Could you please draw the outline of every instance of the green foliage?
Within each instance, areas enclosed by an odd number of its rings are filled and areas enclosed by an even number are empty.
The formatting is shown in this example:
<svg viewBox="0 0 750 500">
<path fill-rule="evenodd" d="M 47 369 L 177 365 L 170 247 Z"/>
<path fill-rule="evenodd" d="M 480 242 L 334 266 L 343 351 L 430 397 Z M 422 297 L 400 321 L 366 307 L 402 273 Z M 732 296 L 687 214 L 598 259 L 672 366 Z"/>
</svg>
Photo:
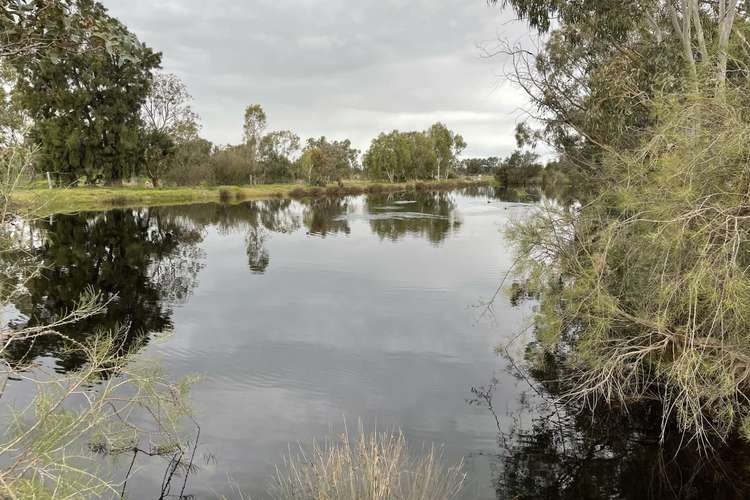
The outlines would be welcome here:
<svg viewBox="0 0 750 500">
<path fill-rule="evenodd" d="M 243 131 L 244 144 L 250 148 L 251 155 L 255 160 L 263 130 L 265 130 L 267 123 L 267 116 L 260 104 L 255 104 L 247 107 L 244 114 Z"/>
<path fill-rule="evenodd" d="M 512 153 L 509 157 L 501 161 L 495 173 L 496 180 L 502 186 L 514 186 L 537 185 L 542 183 L 544 168 L 538 161 L 538 155 L 532 152 L 517 150 Z"/>
<path fill-rule="evenodd" d="M 210 171 L 207 173 L 210 175 L 211 183 L 218 185 L 238 185 L 251 184 L 253 171 L 255 163 L 249 156 L 248 148 L 244 145 L 240 146 L 232 146 L 216 151 L 209 164 Z"/>
<path fill-rule="evenodd" d="M 442 123 L 434 123 L 427 132 L 427 134 L 432 142 L 436 158 L 436 179 L 447 178 L 456 166 L 457 158 L 466 147 L 466 144 L 462 136 L 450 130 Z"/>
<path fill-rule="evenodd" d="M 373 140 L 369 149 L 365 154 L 363 160 L 364 171 L 368 178 L 393 182 L 404 182 L 409 180 L 446 179 L 454 173 L 458 166 L 458 157 L 466 145 L 461 136 L 451 131 L 443 124 L 437 122 L 426 132 L 400 132 L 395 130 L 387 134 L 383 133 Z"/>
<path fill-rule="evenodd" d="M 572 371 L 570 397 L 624 404 L 658 396 L 663 402 L 663 431 L 673 419 L 702 446 L 710 447 L 717 439 L 724 439 L 748 421 L 750 410 L 746 392 L 750 362 L 750 325 L 747 313 L 750 308 L 750 226 L 747 221 L 750 206 L 749 125 L 744 114 L 744 95 L 732 92 L 725 100 L 693 95 L 664 98 L 658 104 L 657 124 L 649 140 L 633 153 L 612 152 L 603 157 L 604 184 L 597 197 L 578 210 L 546 208 L 509 230 L 531 290 L 542 295 L 542 305 L 537 315 L 537 336 L 548 351 L 568 353 L 566 360 Z"/>
<path fill-rule="evenodd" d="M 158 187 L 161 179 L 166 171 L 173 165 L 175 150 L 175 145 L 173 140 L 168 133 L 155 129 L 150 131 L 144 132 L 141 146 L 143 153 L 143 167 L 154 187 Z"/>
<path fill-rule="evenodd" d="M 29 405 L 18 408 L 8 405 L 0 441 L 0 496 L 4 498 L 117 497 L 124 491 L 120 478 L 106 470 L 102 457 L 130 453 L 134 462 L 139 454 L 153 456 L 164 454 L 182 457 L 189 446 L 181 433 L 183 420 L 190 419 L 190 409 L 186 402 L 190 379 L 174 384 L 168 382 L 159 368 L 137 359 L 132 354 L 143 342 L 130 342 L 132 332 L 116 326 L 110 331 L 89 331 L 87 335 L 76 335 L 76 330 L 86 319 L 118 309 L 117 300 L 91 288 L 91 282 L 85 279 L 77 288 L 72 274 L 61 293 L 65 305 L 47 315 L 38 312 L 55 301 L 48 292 L 42 300 L 28 299 L 41 280 L 42 264 L 36 257 L 33 238 L 22 237 L 14 228 L 14 223 L 33 228 L 33 221 L 19 218 L 8 201 L 18 178 L 31 164 L 35 150 L 28 143 L 10 143 L 0 148 L 0 191 L 3 195 L 0 213 L 0 304 L 31 305 L 33 318 L 26 324 L 2 325 L 0 332 L 0 398 L 7 383 L 27 383 L 35 393 Z M 33 364 L 34 346 L 48 344 L 51 338 L 62 344 L 64 358 L 77 360 L 77 365 L 64 375 Z M 80 254 L 62 241 L 48 241 L 57 251 L 64 244 L 69 267 L 57 271 L 74 273 L 85 269 L 122 274 L 114 270 L 112 259 L 102 258 L 94 267 L 90 258 L 83 265 L 71 264 Z M 112 235 L 104 235 L 106 252 L 114 252 Z M 133 303 L 124 298 L 128 310 L 133 310 Z M 123 226 L 118 224 L 116 234 L 122 234 Z M 126 253 L 132 257 L 132 244 Z M 95 224 L 87 227 L 96 233 Z"/>
<path fill-rule="evenodd" d="M 297 162 L 296 168 L 298 177 L 306 180 L 309 184 L 320 185 L 350 177 L 358 168 L 358 161 L 359 151 L 351 147 L 351 140 L 335 141 L 329 142 L 324 136 L 317 139 L 312 138 L 308 139 L 302 155 Z"/>
<path fill-rule="evenodd" d="M 12 92 L 17 76 L 15 71 L 10 65 L 4 64 L 0 60 L 0 148 L 12 147 L 23 141 L 30 125 L 27 115 L 19 105 L 17 99 L 13 99 Z"/>
<path fill-rule="evenodd" d="M 601 169 L 600 160 L 606 148 L 636 149 L 654 124 L 653 98 L 660 93 L 685 90 L 685 66 L 681 52 L 681 38 L 675 33 L 666 3 L 659 0 L 597 1 L 566 2 L 555 0 L 507 0 L 499 3 L 510 7 L 533 27 L 548 34 L 542 50 L 535 55 L 517 47 L 504 46 L 499 50 L 512 56 L 515 70 L 508 76 L 527 92 L 543 123 L 543 129 L 530 134 L 549 142 L 561 154 L 560 160 L 567 170 L 586 170 L 592 183 Z M 528 137 L 530 131 L 527 126 L 520 138 Z M 713 23 L 706 22 L 705 29 L 709 34 Z"/>
<path fill-rule="evenodd" d="M 109 16 L 101 5 L 89 0 L 78 0 L 72 8 L 47 8 L 41 3 L 30 6 L 22 23 L 27 28 L 42 32 L 46 23 L 54 22 L 66 28 L 60 30 L 59 38 L 65 42 L 64 58 L 55 46 L 41 49 L 32 56 L 15 59 L 13 63 L 18 75 L 15 91 L 21 104 L 34 121 L 31 137 L 40 148 L 39 170 L 54 172 L 65 183 L 76 182 L 83 176 L 89 183 L 103 180 L 118 182 L 139 172 L 141 155 L 139 130 L 141 123 L 139 111 L 149 90 L 152 70 L 160 64 L 160 55 L 139 42 L 123 25 Z M 37 16 L 43 18 L 45 23 L 38 21 Z"/>
<path fill-rule="evenodd" d="M 42 498 L 119 496 L 121 487 L 119 479 L 103 470 L 102 456 L 173 455 L 189 448 L 181 434 L 183 418 L 190 418 L 190 410 L 186 402 L 191 379 L 175 384 L 167 383 L 161 371 L 123 354 L 114 337 L 99 335 L 69 348 L 88 361 L 80 371 L 64 376 L 47 374 L 32 404 L 16 412 L 0 441 L 0 455 L 6 465 L 0 471 L 0 494 L 9 498 Z"/>
<path fill-rule="evenodd" d="M 207 142 L 198 136 L 200 127 L 197 116 L 190 107 L 191 98 L 184 83 L 174 74 L 155 73 L 149 91 L 141 108 L 141 115 L 143 123 L 143 142 L 141 146 L 143 153 L 143 167 L 153 186 L 158 188 L 163 177 L 167 175 L 173 170 L 179 172 L 172 177 L 180 179 L 180 172 L 194 173 L 196 166 L 205 168 L 206 156 L 212 148 L 208 142 L 207 152 L 203 154 Z"/>
<path fill-rule="evenodd" d="M 174 167 L 169 169 L 163 176 L 166 183 L 183 186 L 188 185 L 196 186 L 202 184 L 213 184 L 213 180 L 209 166 L 214 148 L 213 144 L 208 140 L 201 138 L 196 138 L 184 142 L 180 142 L 176 144 L 173 160 Z"/>
<path fill-rule="evenodd" d="M 468 158 L 461 161 L 458 172 L 463 175 L 494 175 L 497 168 L 500 162 L 499 158 L 495 157 L 489 157 L 485 158 Z"/>
<path fill-rule="evenodd" d="M 294 178 L 294 170 L 293 159 L 300 148 L 300 140 L 298 136 L 290 131 L 275 131 L 265 135 L 260 141 L 259 152 L 259 181 L 263 183 L 270 182 L 288 182 Z"/>
</svg>

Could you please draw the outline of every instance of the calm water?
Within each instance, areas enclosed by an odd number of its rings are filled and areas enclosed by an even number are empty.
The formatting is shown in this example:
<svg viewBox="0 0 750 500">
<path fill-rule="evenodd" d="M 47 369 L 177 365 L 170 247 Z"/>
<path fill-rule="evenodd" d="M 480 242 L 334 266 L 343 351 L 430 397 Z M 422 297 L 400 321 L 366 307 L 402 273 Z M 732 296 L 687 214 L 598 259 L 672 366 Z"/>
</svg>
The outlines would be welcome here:
<svg viewBox="0 0 750 500">
<path fill-rule="evenodd" d="M 362 420 L 366 428 L 401 428 L 414 448 L 426 443 L 444 444 L 449 461 L 464 458 L 469 477 L 466 498 L 494 498 L 492 474 L 497 446 L 497 426 L 487 410 L 467 404 L 472 388 L 499 377 L 500 408 L 504 413 L 516 407 L 519 382 L 505 372 L 506 364 L 494 353 L 497 345 L 521 329 L 526 311 L 501 297 L 488 315 L 482 304 L 491 298 L 513 260 L 500 232 L 511 214 L 526 210 L 523 204 L 498 200 L 491 189 L 471 192 L 391 194 L 300 202 L 281 200 L 226 206 L 211 204 L 53 217 L 35 229 L 45 242 L 40 252 L 51 268 L 32 284 L 30 303 L 18 307 L 35 324 L 69 308 L 87 284 L 119 297 L 106 316 L 84 326 L 83 330 L 129 322 L 133 331 L 174 332 L 167 339 L 142 346 L 143 355 L 157 358 L 174 378 L 195 373 L 203 375 L 192 396 L 202 431 L 198 455 L 215 457 L 190 479 L 189 492 L 203 498 L 230 493 L 227 477 L 252 498 L 263 498 L 275 465 L 292 446 L 330 437 Z M 17 348 L 19 358 L 30 348 L 34 356 L 52 358 L 61 371 L 77 367 L 81 360 L 64 356 L 55 344 L 41 343 Z M 162 462 L 142 473 L 143 480 L 129 489 L 134 498 L 158 493 L 164 467 Z"/>
<path fill-rule="evenodd" d="M 527 327 L 533 302 L 500 293 L 489 313 L 484 304 L 492 298 L 514 259 L 501 231 L 510 219 L 526 213 L 532 205 L 490 188 L 448 193 L 410 193 L 309 201 L 274 200 L 227 206 L 215 204 L 56 216 L 38 223 L 31 232 L 48 270 L 29 284 L 30 297 L 15 307 L 19 322 L 42 325 L 69 308 L 89 284 L 115 299 L 107 313 L 64 332 L 80 338 L 94 330 L 128 324 L 141 355 L 157 359 L 172 377 L 201 374 L 191 397 L 202 429 L 197 461 L 200 469 L 190 477 L 187 492 L 197 498 L 233 497 L 237 488 L 252 499 L 265 498 L 275 466 L 291 448 L 332 437 L 361 420 L 366 429 L 402 429 L 413 449 L 428 443 L 443 444 L 449 462 L 463 459 L 468 477 L 464 498 L 741 498 L 747 490 L 747 468 L 736 447 L 718 465 L 722 475 L 690 454 L 674 454 L 680 436 L 659 448 L 659 411 L 645 410 L 634 425 L 603 413 L 592 417 L 565 414 L 543 403 L 496 349 Z M 10 358 L 38 360 L 66 372 L 83 363 L 48 337 L 31 344 L 14 343 Z M 130 498 L 157 498 L 165 468 L 163 460 L 142 460 L 139 480 L 128 483 Z M 31 394 L 30 386 L 13 382 L 4 397 L 21 402 Z M 486 406 L 467 403 L 488 386 L 498 422 Z M 548 362 L 549 373 L 528 373 L 538 381 L 556 379 L 554 359 Z M 522 337 L 515 345 L 514 359 L 521 361 L 529 337 Z M 536 390 L 555 392 L 554 384 L 537 385 Z"/>
</svg>

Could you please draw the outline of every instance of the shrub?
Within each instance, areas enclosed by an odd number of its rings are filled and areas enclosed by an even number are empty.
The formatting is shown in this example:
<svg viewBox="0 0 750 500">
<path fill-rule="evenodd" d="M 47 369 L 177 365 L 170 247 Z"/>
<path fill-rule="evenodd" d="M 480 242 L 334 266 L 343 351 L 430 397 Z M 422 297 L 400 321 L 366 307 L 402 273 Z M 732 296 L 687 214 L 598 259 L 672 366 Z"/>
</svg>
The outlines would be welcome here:
<svg viewBox="0 0 750 500">
<path fill-rule="evenodd" d="M 225 188 L 221 188 L 219 191 L 219 200 L 223 203 L 227 203 L 231 202 L 233 198 L 233 194 L 230 190 Z"/>
<path fill-rule="evenodd" d="M 287 457 L 282 467 L 277 469 L 273 497 L 279 500 L 414 500 L 420 499 L 445 500 L 456 498 L 461 489 L 464 478 L 461 464 L 453 467 L 445 467 L 440 452 L 433 447 L 411 457 L 402 433 L 366 434 L 360 429 L 356 442 L 352 443 L 345 432 L 339 442 L 321 447 L 315 444 L 309 454 L 301 450 L 298 454 Z"/>
<path fill-rule="evenodd" d="M 183 186 L 216 185 L 216 180 L 210 162 L 202 163 L 187 164 L 178 168 L 174 168 L 168 171 L 164 176 L 163 180 L 165 184 Z"/>
<path fill-rule="evenodd" d="M 212 171 L 212 176 L 215 183 L 219 185 L 241 185 L 251 183 L 252 166 L 250 161 L 242 152 L 242 150 L 230 150 L 216 152 L 209 165 Z"/>
<path fill-rule="evenodd" d="M 516 243 L 522 269 L 532 289 L 541 293 L 542 303 L 536 317 L 537 337 L 546 352 L 565 355 L 570 372 L 568 397 L 580 398 L 593 405 L 600 401 L 624 405 L 657 397 L 663 402 L 663 433 L 673 421 L 704 448 L 738 430 L 750 429 L 750 315 L 750 170 L 750 125 L 743 113 L 743 97 L 728 95 L 726 102 L 715 98 L 691 95 L 666 98 L 658 104 L 658 122 L 651 135 L 639 150 L 632 152 L 611 151 L 605 159 L 599 194 L 579 210 L 546 208 L 511 228 L 509 234 Z"/>
</svg>

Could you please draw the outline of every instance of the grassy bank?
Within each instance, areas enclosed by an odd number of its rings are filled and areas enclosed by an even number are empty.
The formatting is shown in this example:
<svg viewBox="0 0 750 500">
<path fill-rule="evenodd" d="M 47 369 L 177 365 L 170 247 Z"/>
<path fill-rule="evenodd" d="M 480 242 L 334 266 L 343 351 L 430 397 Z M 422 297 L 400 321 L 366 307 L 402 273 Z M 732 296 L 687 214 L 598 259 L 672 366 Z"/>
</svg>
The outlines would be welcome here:
<svg viewBox="0 0 750 500">
<path fill-rule="evenodd" d="M 35 207 L 44 214 L 99 210 L 104 210 L 115 207 L 157 206 L 215 202 L 226 203 L 238 203 L 243 201 L 275 198 L 307 198 L 323 196 L 338 196 L 370 193 L 452 189 L 462 187 L 494 184 L 494 179 L 487 177 L 482 179 L 470 178 L 439 181 L 424 181 L 401 183 L 382 183 L 370 181 L 344 181 L 343 185 L 336 184 L 323 187 L 294 184 L 269 184 L 245 186 L 211 186 L 150 188 L 125 186 L 119 187 L 83 187 L 52 189 L 44 187 L 36 187 L 17 190 L 13 195 L 13 201 L 24 206 Z"/>
</svg>

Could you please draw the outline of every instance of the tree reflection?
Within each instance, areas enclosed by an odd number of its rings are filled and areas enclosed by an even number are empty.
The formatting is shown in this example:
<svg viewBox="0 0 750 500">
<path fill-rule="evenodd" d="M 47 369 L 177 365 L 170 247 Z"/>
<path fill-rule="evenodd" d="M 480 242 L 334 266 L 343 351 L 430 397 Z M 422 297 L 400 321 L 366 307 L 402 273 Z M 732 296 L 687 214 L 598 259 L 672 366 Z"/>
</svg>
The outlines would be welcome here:
<svg viewBox="0 0 750 500">
<path fill-rule="evenodd" d="M 248 232 L 245 239 L 246 245 L 246 251 L 248 258 L 248 264 L 251 271 L 257 274 L 263 274 L 267 269 L 270 262 L 270 256 L 268 251 L 265 246 L 266 241 L 268 237 L 268 233 L 261 227 L 253 226 Z"/>
<path fill-rule="evenodd" d="M 370 223 L 372 231 L 382 239 L 387 239 L 393 241 L 398 241 L 407 235 L 411 235 L 425 238 L 435 245 L 444 241 L 449 234 L 456 231 L 461 225 L 461 221 L 455 212 L 456 204 L 453 194 L 449 192 L 433 192 L 395 193 L 379 195 L 370 195 L 366 200 L 367 211 L 371 214 Z"/>
<path fill-rule="evenodd" d="M 571 184 L 554 184 L 542 186 L 515 187 L 471 186 L 456 191 L 463 195 L 475 197 L 483 197 L 490 199 L 508 203 L 537 203 L 543 200 L 550 200 L 563 205 L 569 205 L 574 202 L 581 199 L 582 194 L 580 189 L 576 186 Z"/>
<path fill-rule="evenodd" d="M 223 234 L 241 233 L 244 237 L 248 269 L 257 274 L 268 272 L 272 256 L 267 243 L 277 234 L 306 230 L 308 234 L 322 237 L 351 233 L 350 214 L 365 209 L 373 233 L 384 239 L 397 240 L 407 235 L 424 238 L 437 245 L 461 226 L 454 195 L 446 192 L 417 192 L 356 197 L 328 197 L 299 201 L 275 199 L 234 204 L 212 204 L 121 210 L 71 215 L 58 215 L 18 229 L 34 244 L 33 256 L 45 263 L 43 273 L 27 281 L 28 292 L 15 304 L 22 316 L 18 322 L 21 327 L 45 324 L 73 309 L 83 293 L 90 288 L 99 291 L 108 305 L 106 313 L 78 323 L 74 327 L 64 328 L 62 333 L 77 340 L 97 330 L 127 332 L 123 348 L 138 348 L 151 334 L 172 328 L 172 306 L 186 301 L 196 285 L 197 276 L 203 265 L 202 242 L 209 227 Z M 50 354 L 59 359 L 60 370 L 76 369 L 84 361 L 66 352 L 59 336 L 48 336 L 27 343 L 15 342 L 6 354 L 16 363 Z M 10 256 L 5 255 L 3 272 L 11 273 Z M 473 192 L 466 196 L 485 196 L 487 193 Z"/>
<path fill-rule="evenodd" d="M 750 474 L 747 467 L 750 451 L 744 442 L 727 443 L 710 456 L 703 455 L 690 443 L 684 442 L 682 434 L 675 428 L 668 431 L 664 441 L 660 443 L 661 409 L 654 404 L 629 408 L 628 412 L 612 407 L 593 411 L 583 406 L 560 406 L 555 398 L 562 393 L 565 368 L 555 356 L 546 355 L 542 363 L 528 363 L 534 369 L 522 372 L 509 358 L 514 374 L 530 383 L 530 390 L 521 396 L 521 410 L 510 418 L 509 428 L 503 428 L 504 419 L 496 413 L 492 403 L 493 385 L 473 389 L 475 396 L 473 403 L 485 406 L 493 415 L 498 425 L 498 440 L 501 451 L 496 458 L 493 484 L 498 499 L 597 499 L 601 498 L 660 499 L 746 498 L 750 492 Z M 533 343 L 527 350 L 527 356 L 537 356 Z"/>
<path fill-rule="evenodd" d="M 245 202 L 236 205 L 220 204 L 209 204 L 173 207 L 169 209 L 190 219 L 193 224 L 204 228 L 210 226 L 216 227 L 219 234 L 235 234 L 242 231 L 245 235 L 246 251 L 248 259 L 248 267 L 253 273 L 261 274 L 266 271 L 270 263 L 270 254 L 266 247 L 266 243 L 270 239 L 271 233 L 291 233 L 301 228 L 301 216 L 291 200 L 287 199 L 272 199 L 270 200 Z"/>
<path fill-rule="evenodd" d="M 324 237 L 333 234 L 339 233 L 350 234 L 351 230 L 346 216 L 349 211 L 351 200 L 349 197 L 338 198 L 332 197 L 326 197 L 308 200 L 303 200 L 304 208 L 303 220 L 309 234 Z"/>
<path fill-rule="evenodd" d="M 184 219 L 166 214 L 159 209 L 115 210 L 102 214 L 59 215 L 47 220 L 38 221 L 35 227 L 42 239 L 35 254 L 44 264 L 43 272 L 28 282 L 28 298 L 17 306 L 28 319 L 27 326 L 44 325 L 74 309 L 79 298 L 89 287 L 99 292 L 108 305 L 105 314 L 92 317 L 63 329 L 61 333 L 71 338 L 79 339 L 95 331 L 124 332 L 123 348 L 138 348 L 133 343 L 147 342 L 149 333 L 171 329 L 171 306 L 186 300 L 196 284 L 196 277 L 202 266 L 202 256 L 198 246 L 202 239 L 201 231 Z M 35 341 L 13 343 L 8 355 L 14 363 L 52 353 L 59 359 L 60 370 L 77 369 L 85 361 L 66 351 L 61 336 L 38 337 Z"/>
</svg>

